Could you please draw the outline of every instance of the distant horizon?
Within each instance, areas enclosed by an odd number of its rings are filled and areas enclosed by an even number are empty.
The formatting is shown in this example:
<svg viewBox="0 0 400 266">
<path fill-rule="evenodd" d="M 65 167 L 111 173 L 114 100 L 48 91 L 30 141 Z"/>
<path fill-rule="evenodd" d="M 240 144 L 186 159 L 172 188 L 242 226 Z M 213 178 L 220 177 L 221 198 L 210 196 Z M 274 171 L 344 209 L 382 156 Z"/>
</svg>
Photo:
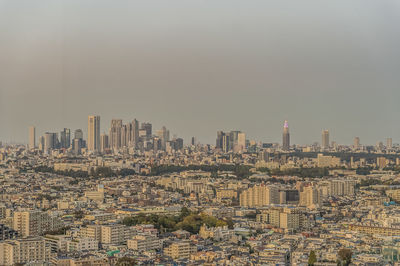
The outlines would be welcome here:
<svg viewBox="0 0 400 266">
<path fill-rule="evenodd" d="M 38 1 L 22 0 L 18 1 L 1 1 L 0 6 L 0 97 L 0 139 L 6 142 L 26 142 L 28 125 L 36 125 L 39 134 L 46 131 L 58 131 L 64 128 L 82 128 L 87 135 L 87 114 L 96 113 L 102 117 L 102 132 L 108 128 L 111 118 L 119 117 L 125 121 L 136 117 L 139 121 L 150 121 L 157 129 L 164 125 L 187 141 L 193 135 L 202 143 L 214 143 L 216 130 L 242 130 L 250 139 L 281 143 L 283 120 L 289 120 L 292 143 L 306 143 L 321 142 L 321 131 L 328 128 L 332 140 L 338 143 L 351 144 L 355 136 L 359 136 L 362 142 L 372 145 L 389 137 L 400 143 L 399 103 L 400 95 L 400 2 L 391 0 L 385 1 L 363 0 L 322 2 L 318 0 L 305 0 L 300 2 L 255 0 L 250 2 L 233 0 L 209 1 L 187 1 L 181 0 L 159 1 L 123 1 L 89 0 L 87 4 L 77 0 L 44 0 Z"/>
<path fill-rule="evenodd" d="M 168 125 L 164 124 L 158 127 L 154 127 L 154 124 L 150 121 L 142 121 L 137 118 L 134 118 L 130 120 L 126 120 L 122 119 L 124 125 L 125 124 L 135 119 L 137 119 L 139 123 L 139 129 L 142 122 L 151 123 L 152 127 L 153 136 L 164 125 L 170 132 L 170 138 L 172 139 L 175 134 L 179 138 L 183 138 L 185 144 L 190 143 L 192 137 L 195 137 L 196 141 L 202 144 L 206 144 L 215 145 L 215 141 L 210 143 L 201 141 L 195 135 L 186 138 L 174 132 L 173 129 L 169 128 Z M 11 144 L 17 144 L 28 145 L 28 131 L 30 126 L 34 126 L 36 131 L 36 141 L 38 141 L 38 137 L 43 136 L 46 132 L 55 133 L 59 134 L 64 128 L 61 128 L 57 130 L 40 130 L 37 126 L 33 125 L 28 125 L 27 128 L 26 141 L 10 141 L 0 140 L 1 142 Z M 354 142 L 355 137 L 360 137 L 360 145 L 365 146 L 375 146 L 378 142 L 382 142 L 386 146 L 386 141 L 388 137 L 381 140 L 378 140 L 374 143 L 362 143 L 362 136 L 354 136 L 349 143 L 342 143 L 338 142 L 333 139 L 330 131 L 328 129 L 329 133 L 329 139 L 330 143 L 335 142 L 339 145 L 351 146 Z M 257 142 L 267 143 L 282 144 L 282 134 L 280 140 L 272 141 L 264 141 L 261 139 L 257 139 L 249 137 L 245 130 L 241 130 L 233 128 L 231 129 L 224 129 L 226 130 L 219 129 L 215 130 L 214 134 L 216 139 L 217 131 L 222 131 L 226 132 L 233 131 L 240 131 L 246 134 L 246 140 L 253 140 Z M 320 139 L 310 143 L 294 143 L 292 139 L 291 127 L 290 126 L 290 121 L 284 120 L 281 128 L 283 133 L 284 123 L 288 121 L 289 133 L 290 131 L 291 146 L 296 145 L 304 146 L 308 145 L 312 145 L 316 143 L 321 144 L 322 136 L 322 131 L 327 129 L 321 129 L 320 134 Z M 100 115 L 100 134 L 108 134 L 109 126 L 110 128 L 111 118 L 105 127 L 103 124 L 103 121 Z M 84 138 L 87 139 L 87 125 L 86 128 L 71 128 L 65 127 L 71 130 L 71 140 L 75 130 L 79 129 L 83 130 Z M 393 145 L 399 144 L 392 137 Z M 121 119 L 121 118 L 114 117 L 111 119 Z M 90 114 L 93 115 L 98 115 L 96 114 Z"/>
</svg>

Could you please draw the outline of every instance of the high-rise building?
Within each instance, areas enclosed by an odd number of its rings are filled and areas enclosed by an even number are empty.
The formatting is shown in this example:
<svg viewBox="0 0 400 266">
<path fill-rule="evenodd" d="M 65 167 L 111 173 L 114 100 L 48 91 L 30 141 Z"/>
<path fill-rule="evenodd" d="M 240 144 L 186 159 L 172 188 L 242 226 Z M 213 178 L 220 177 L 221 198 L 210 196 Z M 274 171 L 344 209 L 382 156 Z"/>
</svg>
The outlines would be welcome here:
<svg viewBox="0 0 400 266">
<path fill-rule="evenodd" d="M 130 146 L 135 147 L 136 147 L 139 141 L 139 124 L 138 120 L 134 119 L 130 124 L 131 125 L 130 128 L 131 133 L 130 134 Z"/>
<path fill-rule="evenodd" d="M 165 150 L 166 142 L 169 141 L 169 131 L 165 128 L 167 127 L 163 126 L 162 129 L 157 132 L 157 134 L 161 141 L 161 146 L 163 150 Z"/>
<path fill-rule="evenodd" d="M 284 125 L 283 132 L 283 136 L 282 149 L 285 150 L 289 150 L 290 148 L 290 136 L 288 122 L 289 121 L 285 120 Z"/>
<path fill-rule="evenodd" d="M 329 131 L 327 130 L 323 130 L 322 133 L 322 148 L 325 149 L 329 149 Z"/>
<path fill-rule="evenodd" d="M 152 124 L 150 123 L 143 123 L 141 124 L 141 128 L 143 131 L 144 129 L 146 133 L 146 137 L 149 138 L 152 136 Z"/>
<path fill-rule="evenodd" d="M 35 149 L 36 145 L 36 131 L 34 126 L 30 126 L 29 129 L 29 149 Z"/>
<path fill-rule="evenodd" d="M 64 128 L 63 131 L 60 132 L 60 142 L 61 148 L 69 149 L 71 141 L 71 136 L 70 129 Z"/>
<path fill-rule="evenodd" d="M 109 147 L 109 140 L 108 135 L 104 134 L 102 134 L 100 138 L 101 139 L 100 144 L 100 152 L 104 153 Z"/>
<path fill-rule="evenodd" d="M 76 129 L 74 133 L 74 138 L 77 139 L 83 139 L 83 131 L 80 129 Z"/>
<path fill-rule="evenodd" d="M 392 138 L 387 138 L 386 141 L 387 145 L 386 143 L 386 148 L 388 149 L 392 149 L 393 145 L 392 142 Z"/>
<path fill-rule="evenodd" d="M 217 149 L 222 149 L 223 143 L 223 136 L 226 134 L 222 131 L 217 131 L 216 146 Z"/>
<path fill-rule="evenodd" d="M 357 149 L 360 147 L 360 138 L 359 137 L 355 137 L 354 140 L 354 148 Z"/>
<path fill-rule="evenodd" d="M 122 146 L 122 120 L 120 119 L 112 119 L 109 134 L 109 142 L 110 148 L 111 148 L 115 151 L 120 149 Z"/>
<path fill-rule="evenodd" d="M 45 153 L 49 153 L 51 151 L 49 150 L 56 149 L 58 146 L 58 140 L 57 133 L 54 133 L 46 132 L 44 136 L 44 145 L 43 149 Z"/>
<path fill-rule="evenodd" d="M 100 116 L 89 116 L 88 119 L 88 141 L 87 146 L 89 151 L 98 151 L 100 148 Z"/>
<path fill-rule="evenodd" d="M 246 149 L 246 134 L 242 132 L 241 131 L 238 135 L 237 145 L 238 149 L 238 151 L 242 151 Z"/>
</svg>

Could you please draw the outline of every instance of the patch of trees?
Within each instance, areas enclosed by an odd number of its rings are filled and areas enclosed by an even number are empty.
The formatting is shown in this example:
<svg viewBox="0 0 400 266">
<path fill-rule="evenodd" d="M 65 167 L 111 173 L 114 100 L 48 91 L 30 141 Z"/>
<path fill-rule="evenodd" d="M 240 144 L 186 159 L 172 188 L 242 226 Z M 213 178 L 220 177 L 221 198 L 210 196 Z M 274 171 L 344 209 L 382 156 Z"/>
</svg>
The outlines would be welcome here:
<svg viewBox="0 0 400 266">
<path fill-rule="evenodd" d="M 292 168 L 283 170 L 279 169 L 271 169 L 270 173 L 271 175 L 282 176 L 287 176 L 285 175 L 292 176 L 296 176 L 304 178 L 308 177 L 315 178 L 320 178 L 329 174 L 329 170 L 326 168 L 321 168 L 315 167 L 317 168 Z"/>
<path fill-rule="evenodd" d="M 183 207 L 179 215 L 174 215 L 140 214 L 136 216 L 127 217 L 123 219 L 122 224 L 129 226 L 132 226 L 142 224 L 152 224 L 161 232 L 170 232 L 175 231 L 180 229 L 185 230 L 193 234 L 197 234 L 199 231 L 201 226 L 205 224 L 209 227 L 218 227 L 227 225 L 233 229 L 233 224 L 232 220 L 228 219 L 223 220 L 201 213 L 194 213 Z"/>
<path fill-rule="evenodd" d="M 191 165 L 187 166 L 169 165 L 160 165 L 152 167 L 150 174 L 152 176 L 160 175 L 170 173 L 186 171 L 192 170 L 195 171 L 200 171 L 211 172 L 212 177 L 218 177 L 217 173 L 220 171 L 230 171 L 234 173 L 238 178 L 246 178 L 251 175 L 250 170 L 252 166 L 234 164 L 236 165 L 224 164 L 219 165 Z"/>
</svg>

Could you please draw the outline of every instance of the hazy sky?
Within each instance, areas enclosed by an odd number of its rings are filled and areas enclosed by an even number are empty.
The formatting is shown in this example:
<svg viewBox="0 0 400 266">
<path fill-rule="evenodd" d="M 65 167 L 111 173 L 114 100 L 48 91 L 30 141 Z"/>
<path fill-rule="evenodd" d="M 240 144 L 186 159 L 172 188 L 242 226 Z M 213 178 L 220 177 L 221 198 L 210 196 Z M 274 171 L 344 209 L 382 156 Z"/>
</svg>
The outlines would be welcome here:
<svg viewBox="0 0 400 266">
<path fill-rule="evenodd" d="M 155 130 L 164 125 L 174 133 L 187 139 L 195 135 L 201 142 L 215 143 L 216 130 L 244 130 L 251 139 L 280 142 L 284 119 L 289 120 L 292 142 L 303 144 L 321 140 L 321 129 L 330 129 L 331 139 L 340 143 L 352 143 L 353 136 L 360 136 L 362 143 L 373 143 L 391 136 L 394 142 L 400 142 L 400 0 L 275 0 L 211 0 L 203 1 L 181 0 L 117 0 L 0 0 L 0 140 L 27 142 L 28 125 L 36 125 L 38 136 L 47 131 L 59 132 L 63 127 L 87 130 L 87 114 L 100 114 L 102 131 L 108 130 L 111 118 L 152 122 Z"/>
</svg>

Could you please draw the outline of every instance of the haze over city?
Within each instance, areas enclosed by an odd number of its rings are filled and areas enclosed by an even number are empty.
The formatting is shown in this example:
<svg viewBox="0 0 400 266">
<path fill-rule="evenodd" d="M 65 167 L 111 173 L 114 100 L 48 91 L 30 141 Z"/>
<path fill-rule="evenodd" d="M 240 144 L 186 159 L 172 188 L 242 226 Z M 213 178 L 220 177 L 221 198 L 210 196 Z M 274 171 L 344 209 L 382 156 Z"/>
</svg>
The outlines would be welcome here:
<svg viewBox="0 0 400 266">
<path fill-rule="evenodd" d="M 46 131 L 58 132 L 63 128 L 82 128 L 87 135 L 87 116 L 93 113 L 102 117 L 101 132 L 107 132 L 111 118 L 152 122 L 156 129 L 165 126 L 186 140 L 195 135 L 200 142 L 214 144 L 216 130 L 243 130 L 249 138 L 267 142 L 280 142 L 283 122 L 289 120 L 293 144 L 309 144 L 319 140 L 322 129 L 329 129 L 333 141 L 351 145 L 355 136 L 360 136 L 362 144 L 374 144 L 390 136 L 396 142 L 400 141 L 399 105 L 400 63 L 399 1 L 387 1 L 265 1 L 143 1 L 65 1 L 41 1 L 0 1 L 0 141 L 26 143 L 28 126 L 35 125 L 40 136 Z"/>
</svg>

